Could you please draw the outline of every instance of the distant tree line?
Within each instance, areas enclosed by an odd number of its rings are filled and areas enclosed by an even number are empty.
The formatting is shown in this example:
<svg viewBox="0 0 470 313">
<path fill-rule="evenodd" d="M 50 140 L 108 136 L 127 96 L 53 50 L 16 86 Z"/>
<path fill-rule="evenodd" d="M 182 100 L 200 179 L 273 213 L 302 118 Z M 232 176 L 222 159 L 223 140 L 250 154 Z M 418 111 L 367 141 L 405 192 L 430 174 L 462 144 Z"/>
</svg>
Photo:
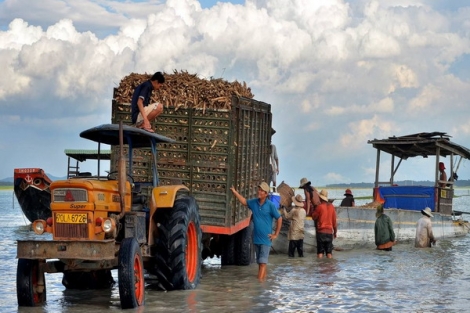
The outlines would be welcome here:
<svg viewBox="0 0 470 313">
<path fill-rule="evenodd" d="M 371 183 L 368 183 L 363 182 L 359 183 L 348 183 L 330 184 L 326 185 L 326 187 L 331 188 L 373 188 L 375 184 Z M 396 181 L 393 183 L 399 186 L 434 186 L 434 182 L 430 181 L 416 181 L 407 180 L 403 181 Z M 454 187 L 469 187 L 470 185 L 470 180 L 457 180 L 459 181 L 454 181 Z"/>
</svg>

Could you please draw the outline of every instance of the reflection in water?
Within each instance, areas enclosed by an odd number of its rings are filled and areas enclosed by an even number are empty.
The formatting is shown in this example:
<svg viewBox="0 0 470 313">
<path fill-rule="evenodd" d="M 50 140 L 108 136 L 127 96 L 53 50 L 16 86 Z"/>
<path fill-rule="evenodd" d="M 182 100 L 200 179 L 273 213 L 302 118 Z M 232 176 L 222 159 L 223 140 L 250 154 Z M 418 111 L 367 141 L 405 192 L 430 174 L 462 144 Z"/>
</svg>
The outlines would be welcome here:
<svg viewBox="0 0 470 313">
<path fill-rule="evenodd" d="M 192 291 L 189 291 L 187 296 L 186 298 L 186 302 L 188 310 L 188 312 L 192 312 L 191 313 L 199 311 L 197 309 L 198 298 L 197 297 L 197 292 L 194 290 L 190 290 Z"/>
<path fill-rule="evenodd" d="M 201 283 L 195 290 L 164 292 L 158 289 L 152 277 L 146 277 L 146 306 L 124 312 L 202 312 L 206 313 L 219 312 L 442 312 L 467 312 L 470 299 L 470 267 L 466 265 L 470 257 L 470 236 L 440 240 L 434 248 L 415 249 L 412 243 L 398 243 L 391 252 L 366 249 L 334 251 L 332 259 L 317 259 L 314 253 L 308 254 L 303 258 L 291 258 L 273 251 L 269 259 L 267 282 L 259 283 L 257 277 L 257 264 L 243 267 L 233 266 L 221 267 L 219 259 L 206 260 L 203 266 Z M 32 236 L 28 225 L 23 222 L 20 210 L 12 208 L 10 192 L 0 192 L 0 208 L 3 212 L 0 222 L 2 233 L 0 240 L 0 272 L 2 279 L 0 286 L 0 312 L 50 313 L 54 312 L 79 313 L 92 313 L 121 312 L 117 285 L 107 290 L 67 290 L 61 285 L 62 274 L 46 274 L 47 302 L 44 307 L 30 308 L 18 308 L 16 297 L 16 240 Z M 117 272 L 113 270 L 113 276 L 117 282 Z M 469 201 L 468 196 L 456 199 Z M 459 203 L 460 209 L 468 207 Z"/>
</svg>

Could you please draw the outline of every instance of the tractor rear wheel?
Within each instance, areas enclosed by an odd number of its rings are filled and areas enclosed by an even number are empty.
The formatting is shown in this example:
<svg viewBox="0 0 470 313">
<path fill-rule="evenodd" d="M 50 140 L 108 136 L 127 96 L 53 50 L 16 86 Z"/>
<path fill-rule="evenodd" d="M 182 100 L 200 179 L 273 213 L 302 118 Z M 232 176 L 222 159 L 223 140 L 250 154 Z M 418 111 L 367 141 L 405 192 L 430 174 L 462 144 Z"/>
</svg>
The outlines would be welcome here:
<svg viewBox="0 0 470 313">
<path fill-rule="evenodd" d="M 157 267 L 156 271 L 156 275 L 162 288 L 169 290 L 194 289 L 199 282 L 201 274 L 202 256 L 202 232 L 200 226 L 199 208 L 194 198 L 190 196 L 183 196 L 175 200 L 173 209 L 166 209 L 161 220 L 158 224 L 158 238 L 156 238 L 157 249 L 156 260 Z"/>
<path fill-rule="evenodd" d="M 144 270 L 141 250 L 138 243 L 135 238 L 131 237 L 132 238 L 125 238 L 121 243 L 118 260 L 118 274 L 119 290 L 121 306 L 123 309 L 134 308 L 144 305 L 145 295 L 145 291 Z"/>
<path fill-rule="evenodd" d="M 17 297 L 18 305 L 31 307 L 46 302 L 46 285 L 44 272 L 40 271 L 38 260 L 22 259 L 18 259 L 16 283 L 17 283 Z"/>
</svg>

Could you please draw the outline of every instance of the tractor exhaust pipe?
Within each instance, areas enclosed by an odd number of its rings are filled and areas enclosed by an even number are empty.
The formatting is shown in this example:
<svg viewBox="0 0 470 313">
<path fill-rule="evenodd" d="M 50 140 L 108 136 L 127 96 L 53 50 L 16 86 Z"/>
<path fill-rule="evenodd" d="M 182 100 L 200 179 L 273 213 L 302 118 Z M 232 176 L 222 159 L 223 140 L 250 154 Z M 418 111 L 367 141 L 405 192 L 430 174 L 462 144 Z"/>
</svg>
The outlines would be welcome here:
<svg viewBox="0 0 470 313">
<path fill-rule="evenodd" d="M 120 199 L 121 212 L 118 216 L 117 220 L 120 220 L 124 216 L 125 212 L 125 196 L 127 176 L 126 173 L 126 162 L 124 154 L 123 133 L 123 123 L 124 122 L 120 121 L 119 126 L 119 147 L 120 151 L 119 154 L 118 173 L 119 177 L 118 182 L 119 193 Z"/>
</svg>

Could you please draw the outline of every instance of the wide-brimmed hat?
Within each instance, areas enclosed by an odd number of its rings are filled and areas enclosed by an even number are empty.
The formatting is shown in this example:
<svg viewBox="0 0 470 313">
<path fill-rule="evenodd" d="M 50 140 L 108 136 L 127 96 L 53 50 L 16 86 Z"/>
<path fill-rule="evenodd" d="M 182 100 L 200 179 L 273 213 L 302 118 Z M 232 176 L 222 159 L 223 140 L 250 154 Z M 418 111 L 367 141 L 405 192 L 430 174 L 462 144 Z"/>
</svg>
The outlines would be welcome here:
<svg viewBox="0 0 470 313">
<path fill-rule="evenodd" d="M 292 202 L 296 205 L 294 206 L 303 207 L 304 205 L 303 201 L 304 201 L 303 197 L 299 194 L 297 195 L 292 197 Z"/>
<path fill-rule="evenodd" d="M 268 192 L 270 191 L 270 187 L 269 186 L 266 182 L 263 182 L 257 186 L 263 190 L 263 191 Z"/>
<path fill-rule="evenodd" d="M 328 198 L 328 191 L 323 189 L 322 189 L 319 194 L 319 197 L 325 201 L 329 202 L 327 201 L 329 201 Z"/>
<path fill-rule="evenodd" d="M 433 213 L 432 215 L 431 210 L 429 207 L 427 207 L 423 210 L 421 210 L 421 213 L 427 215 L 429 217 L 433 217 Z"/>
<path fill-rule="evenodd" d="M 300 185 L 299 188 L 302 188 L 309 183 L 311 182 L 306 178 L 302 178 L 300 181 Z"/>
<path fill-rule="evenodd" d="M 352 195 L 352 191 L 350 189 L 346 189 L 344 196 L 348 195 Z"/>
</svg>

